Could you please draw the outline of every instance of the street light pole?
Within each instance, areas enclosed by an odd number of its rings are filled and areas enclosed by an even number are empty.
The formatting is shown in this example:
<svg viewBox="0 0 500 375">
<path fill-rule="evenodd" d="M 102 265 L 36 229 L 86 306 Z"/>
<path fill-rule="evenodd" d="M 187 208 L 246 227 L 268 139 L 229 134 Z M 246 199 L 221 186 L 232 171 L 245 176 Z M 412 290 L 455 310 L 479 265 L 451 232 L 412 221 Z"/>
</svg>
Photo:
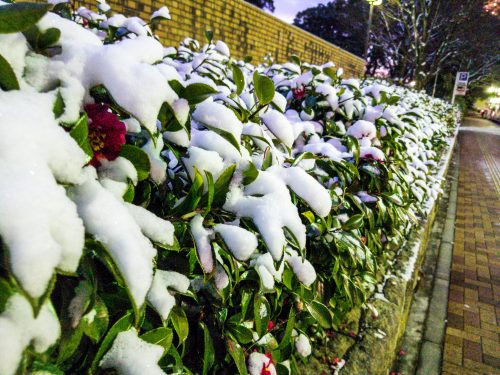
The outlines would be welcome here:
<svg viewBox="0 0 500 375">
<path fill-rule="evenodd" d="M 372 22 L 373 14 L 373 6 L 374 8 L 373 2 L 370 2 L 369 15 L 368 19 L 368 23 L 365 41 L 364 54 L 363 59 L 364 57 L 365 62 L 367 61 L 369 45 L 370 35 Z"/>
<path fill-rule="evenodd" d="M 370 39 L 371 27 L 372 26 L 373 10 L 374 6 L 377 6 L 382 4 L 383 0 L 367 0 L 370 6 L 369 11 L 368 23 L 365 41 L 364 53 L 363 57 L 365 61 L 366 66 L 367 64 L 368 52 Z M 365 70 L 365 75 L 366 73 L 366 68 Z"/>
<path fill-rule="evenodd" d="M 435 95 L 437 84 L 438 79 L 440 71 L 440 70 L 439 68 L 436 72 L 435 77 L 433 88 L 432 95 L 432 97 L 435 97 Z"/>
</svg>

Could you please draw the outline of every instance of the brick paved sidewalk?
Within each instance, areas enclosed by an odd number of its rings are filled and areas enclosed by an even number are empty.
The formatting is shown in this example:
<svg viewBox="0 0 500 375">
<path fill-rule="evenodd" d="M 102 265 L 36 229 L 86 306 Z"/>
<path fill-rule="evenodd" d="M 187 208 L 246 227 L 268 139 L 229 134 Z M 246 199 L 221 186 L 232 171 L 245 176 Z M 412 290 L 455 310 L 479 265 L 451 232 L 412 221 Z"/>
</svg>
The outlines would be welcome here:
<svg viewBox="0 0 500 375">
<path fill-rule="evenodd" d="M 447 322 L 442 373 L 447 375 L 466 374 L 500 374 L 500 167 L 500 127 L 485 120 L 467 119 L 459 135 L 460 161 L 457 210 L 455 228 L 455 238 L 451 271 Z"/>
</svg>

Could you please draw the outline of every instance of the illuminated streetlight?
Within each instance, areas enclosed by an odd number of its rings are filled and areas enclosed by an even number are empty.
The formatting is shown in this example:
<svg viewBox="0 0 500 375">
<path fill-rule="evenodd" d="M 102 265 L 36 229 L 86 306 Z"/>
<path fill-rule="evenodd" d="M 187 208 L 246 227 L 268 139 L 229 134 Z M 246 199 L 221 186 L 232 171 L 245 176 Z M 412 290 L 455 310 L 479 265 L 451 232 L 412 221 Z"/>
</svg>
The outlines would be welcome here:
<svg viewBox="0 0 500 375">
<path fill-rule="evenodd" d="M 484 6 L 483 7 L 484 10 L 494 16 L 498 16 L 500 13 L 500 1 L 498 0 L 488 0 Z"/>
<path fill-rule="evenodd" d="M 500 87 L 498 87 L 492 86 L 487 89 L 487 91 L 488 93 L 493 94 L 500 94 Z"/>
<path fill-rule="evenodd" d="M 364 55 L 364 59 L 366 63 L 367 60 L 368 52 L 370 36 L 371 28 L 372 24 L 373 10 L 374 6 L 378 6 L 382 4 L 384 0 L 367 0 L 370 6 L 369 11 L 368 25 L 367 30 L 365 42 Z"/>
</svg>

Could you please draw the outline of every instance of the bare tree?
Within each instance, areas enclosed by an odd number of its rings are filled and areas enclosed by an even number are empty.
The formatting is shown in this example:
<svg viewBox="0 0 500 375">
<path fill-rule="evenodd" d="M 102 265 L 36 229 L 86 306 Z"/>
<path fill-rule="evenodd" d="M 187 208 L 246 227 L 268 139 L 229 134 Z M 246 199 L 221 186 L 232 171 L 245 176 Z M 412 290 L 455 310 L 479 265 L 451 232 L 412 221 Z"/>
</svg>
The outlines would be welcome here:
<svg viewBox="0 0 500 375">
<path fill-rule="evenodd" d="M 498 43 L 497 39 L 499 23 L 498 19 L 484 10 L 484 0 L 464 0 L 460 1 L 434 0 L 388 0 L 380 9 L 372 37 L 373 44 L 372 53 L 376 59 L 370 60 L 370 68 L 373 72 L 381 65 L 387 69 L 391 78 L 407 83 L 414 80 L 417 88 L 429 88 L 438 82 L 439 74 L 460 69 L 470 71 L 472 82 L 486 75 L 498 61 Z"/>
</svg>

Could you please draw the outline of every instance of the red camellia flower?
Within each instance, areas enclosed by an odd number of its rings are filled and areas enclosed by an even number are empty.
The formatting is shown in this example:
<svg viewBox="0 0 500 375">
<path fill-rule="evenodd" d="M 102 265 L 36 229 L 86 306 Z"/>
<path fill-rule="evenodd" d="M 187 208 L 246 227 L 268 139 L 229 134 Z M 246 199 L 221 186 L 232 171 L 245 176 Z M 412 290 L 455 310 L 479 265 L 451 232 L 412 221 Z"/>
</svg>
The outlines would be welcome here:
<svg viewBox="0 0 500 375">
<path fill-rule="evenodd" d="M 292 89 L 292 91 L 294 98 L 300 100 L 300 99 L 304 98 L 305 94 L 305 90 L 304 86 L 303 86 L 296 88 Z"/>
<path fill-rule="evenodd" d="M 274 324 L 272 320 L 270 320 L 268 324 L 267 329 L 269 331 L 273 329 L 274 328 Z"/>
<path fill-rule="evenodd" d="M 269 360 L 267 364 L 264 363 L 260 374 L 263 375 L 272 375 L 272 374 L 269 368 L 270 366 L 273 362 L 272 354 L 268 352 L 265 355 Z"/>
<path fill-rule="evenodd" d="M 108 160 L 113 160 L 117 158 L 120 152 L 122 146 L 125 142 L 126 127 L 124 123 L 120 121 L 117 115 L 109 111 L 109 106 L 101 104 L 92 104 L 84 106 L 89 118 L 88 137 L 90 145 L 94 153 L 94 157 L 89 163 L 95 167 L 102 165 L 100 161 L 104 158 Z"/>
</svg>

